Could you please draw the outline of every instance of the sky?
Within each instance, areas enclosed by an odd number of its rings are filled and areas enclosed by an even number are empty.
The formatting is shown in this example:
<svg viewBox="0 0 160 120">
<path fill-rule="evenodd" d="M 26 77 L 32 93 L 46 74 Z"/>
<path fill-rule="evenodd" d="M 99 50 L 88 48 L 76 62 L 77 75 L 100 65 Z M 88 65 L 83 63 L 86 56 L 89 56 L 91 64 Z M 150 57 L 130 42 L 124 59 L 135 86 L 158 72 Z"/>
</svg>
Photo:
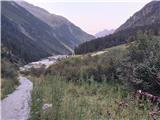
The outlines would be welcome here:
<svg viewBox="0 0 160 120">
<path fill-rule="evenodd" d="M 63 16 L 86 32 L 93 35 L 96 33 L 105 29 L 115 29 L 117 28 L 136 12 L 141 9 L 144 5 L 148 3 L 150 0 L 122 0 L 73 0 L 24 0 L 27 2 L 45 9 L 51 13 Z"/>
</svg>

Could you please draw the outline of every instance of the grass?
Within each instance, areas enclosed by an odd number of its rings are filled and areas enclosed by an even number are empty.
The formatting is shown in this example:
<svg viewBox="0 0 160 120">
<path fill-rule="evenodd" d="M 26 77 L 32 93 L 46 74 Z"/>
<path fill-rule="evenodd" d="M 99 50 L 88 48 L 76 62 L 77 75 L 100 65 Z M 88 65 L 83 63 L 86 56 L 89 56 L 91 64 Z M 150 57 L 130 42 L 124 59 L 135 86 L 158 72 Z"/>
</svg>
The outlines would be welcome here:
<svg viewBox="0 0 160 120">
<path fill-rule="evenodd" d="M 43 77 L 39 78 L 31 78 L 34 83 L 34 88 L 32 96 L 32 105 L 31 116 L 30 120 L 112 120 L 110 119 L 117 120 L 151 120 L 149 113 L 153 107 L 153 106 L 150 102 L 138 100 L 134 99 L 131 93 L 123 89 L 120 85 L 116 84 L 109 84 L 105 82 L 103 84 L 92 81 L 91 83 L 81 82 L 66 81 L 62 77 L 56 76 L 49 76 Z M 47 103 L 53 106 L 45 110 L 42 110 L 42 106 Z"/>
<path fill-rule="evenodd" d="M 129 50 L 126 45 L 121 45 L 123 46 L 114 47 L 106 50 L 105 54 L 99 54 L 93 57 L 92 54 L 70 57 L 64 60 L 60 61 L 56 64 L 51 66 L 38 77 L 30 78 L 33 80 L 34 84 L 33 96 L 31 116 L 30 120 L 153 120 L 160 120 L 160 113 L 150 114 L 159 110 L 158 105 L 152 103 L 148 100 L 141 99 L 134 97 L 133 92 L 133 87 L 128 80 L 127 76 L 132 78 L 131 74 L 127 75 L 129 71 L 125 71 L 124 67 L 125 63 L 128 59 L 128 54 Z M 44 104 L 48 104 L 52 106 L 44 110 L 42 109 Z"/>
<path fill-rule="evenodd" d="M 84 55 L 82 56 L 70 57 L 57 63 L 57 64 L 51 66 L 47 69 L 45 73 L 51 75 L 59 75 L 63 77 L 67 80 L 72 80 L 76 81 L 77 80 L 82 76 L 86 79 L 92 77 L 94 77 L 95 80 L 99 81 L 103 78 L 101 77 L 104 76 L 109 80 L 111 81 L 117 79 L 113 79 L 116 77 L 116 69 L 120 64 L 125 55 L 126 55 L 127 51 L 123 46 L 118 47 L 112 48 L 112 50 L 107 50 L 109 51 L 101 55 L 91 56 L 91 54 Z"/>
<path fill-rule="evenodd" d="M 95 55 L 98 56 L 102 56 L 106 54 L 107 52 L 118 51 L 122 52 L 126 52 L 126 51 L 129 46 L 129 44 L 121 44 L 123 45 L 118 45 L 113 47 L 104 49 L 100 51 L 93 52 L 85 53 L 87 54 L 72 56 L 75 57 L 82 57 L 95 54 L 98 52 L 104 52 L 101 54 Z"/>
<path fill-rule="evenodd" d="M 16 87 L 17 87 L 19 83 L 17 79 L 15 80 L 11 79 L 1 78 L 1 99 L 5 98 L 7 95 L 14 91 Z"/>
<path fill-rule="evenodd" d="M 18 74 L 16 66 L 11 63 L 11 62 L 6 59 L 3 58 L 1 61 L 1 99 L 5 98 L 7 95 L 14 91 L 18 84 L 19 84 L 18 80 L 17 76 L 18 78 Z"/>
</svg>

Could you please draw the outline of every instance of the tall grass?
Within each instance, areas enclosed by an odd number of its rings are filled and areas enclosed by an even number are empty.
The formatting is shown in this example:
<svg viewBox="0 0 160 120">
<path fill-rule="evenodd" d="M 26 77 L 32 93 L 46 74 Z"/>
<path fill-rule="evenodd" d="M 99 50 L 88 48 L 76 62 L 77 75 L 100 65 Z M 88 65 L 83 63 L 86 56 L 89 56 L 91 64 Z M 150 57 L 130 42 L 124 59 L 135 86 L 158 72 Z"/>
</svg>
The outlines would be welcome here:
<svg viewBox="0 0 160 120">
<path fill-rule="evenodd" d="M 131 93 L 123 89 L 120 85 L 116 84 L 109 84 L 105 82 L 103 84 L 92 81 L 93 82 L 84 82 L 85 80 L 77 82 L 76 83 L 71 81 L 65 81 L 62 77 L 56 76 L 48 76 L 43 79 L 32 78 L 34 82 L 34 86 L 33 95 L 31 116 L 30 120 L 113 120 L 151 120 L 149 113 L 154 106 L 150 102 L 138 100 L 132 97 Z M 46 110 L 42 110 L 42 106 L 47 103 L 53 105 Z"/>
<path fill-rule="evenodd" d="M 16 87 L 17 87 L 19 83 L 18 78 L 17 67 L 12 63 L 6 59 L 3 58 L 1 61 L 1 99 L 5 98 L 7 95 L 14 91 Z"/>
<path fill-rule="evenodd" d="M 14 91 L 18 85 L 19 84 L 18 79 L 14 79 L 13 77 L 13 79 L 9 79 L 8 77 L 8 79 L 4 78 L 1 78 L 1 99 L 5 98 L 6 96 Z"/>
</svg>

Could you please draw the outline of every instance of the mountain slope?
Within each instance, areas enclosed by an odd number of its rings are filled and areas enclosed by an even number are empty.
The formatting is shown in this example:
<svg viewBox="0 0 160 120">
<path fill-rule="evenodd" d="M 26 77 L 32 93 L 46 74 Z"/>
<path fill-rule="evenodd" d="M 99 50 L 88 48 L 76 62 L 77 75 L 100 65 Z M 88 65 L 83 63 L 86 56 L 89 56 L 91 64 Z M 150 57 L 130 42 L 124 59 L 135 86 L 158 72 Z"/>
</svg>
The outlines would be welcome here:
<svg viewBox="0 0 160 120">
<path fill-rule="evenodd" d="M 16 3 L 12 1 L 9 2 L 5 1 L 2 2 L 2 7 L 1 11 L 2 13 L 1 17 L 2 37 L 2 44 L 10 50 L 12 51 L 12 53 L 19 57 L 24 59 L 27 62 L 35 61 L 47 56 L 55 54 L 69 54 L 73 52 L 73 48 L 77 45 L 81 43 L 81 40 L 77 39 L 67 32 L 69 28 L 68 28 L 66 24 L 63 24 L 63 26 L 60 26 L 58 30 L 53 29 L 53 27 L 49 25 L 42 20 L 32 14 L 24 8 Z M 83 39 L 87 40 L 87 38 L 94 38 L 86 33 L 86 34 L 85 38 L 84 36 Z M 82 30 L 76 35 L 79 36 L 80 39 L 82 34 L 85 34 Z M 75 27 L 74 29 L 80 29 L 76 27 Z M 73 42 L 74 44 L 71 43 Z"/>
<path fill-rule="evenodd" d="M 19 2 L 17 2 L 19 5 L 23 7 L 35 16 L 41 20 L 46 23 L 53 28 L 56 35 L 57 36 L 61 37 L 61 42 L 66 45 L 72 49 L 76 46 L 81 43 L 89 40 L 94 39 L 94 36 L 92 36 L 86 33 L 72 23 L 70 21 L 63 17 L 58 15 L 52 14 L 47 11 L 43 9 L 28 3 L 23 1 Z"/>
<path fill-rule="evenodd" d="M 99 32 L 95 34 L 96 38 L 103 37 L 107 35 L 113 34 L 115 30 L 113 29 L 110 30 L 106 29 L 104 30 Z"/>
<path fill-rule="evenodd" d="M 116 32 L 130 28 L 135 28 L 133 27 L 141 26 L 150 25 L 156 23 L 160 23 L 160 1 L 153 1 L 144 6 L 141 10 L 137 12 L 123 24 L 116 30 Z"/>
<path fill-rule="evenodd" d="M 53 36 L 48 33 L 53 30 L 47 25 L 35 17 L 23 8 L 17 5 L 16 3 L 12 2 L 2 2 L 2 43 L 10 50 L 21 58 L 25 58 L 27 62 L 28 62 L 40 59 L 41 57 L 45 57 L 51 54 L 53 50 L 53 53 L 59 53 L 47 45 L 49 45 L 53 41 L 54 43 L 52 43 L 53 45 L 57 44 L 57 47 L 56 47 L 58 50 L 58 39 L 57 41 L 54 37 L 54 41 L 53 40 Z M 45 49 L 44 46 L 47 46 Z"/>
<path fill-rule="evenodd" d="M 83 43 L 76 48 L 75 51 L 76 54 L 80 54 L 90 52 L 97 51 L 114 46 L 131 42 L 136 39 L 135 38 L 136 36 L 138 31 L 142 31 L 144 33 L 152 35 L 160 36 L 160 1 L 154 1 L 149 3 L 132 17 L 112 34 L 104 37 L 95 39 L 91 41 Z M 135 15 L 140 15 L 137 17 L 135 17 Z"/>
</svg>

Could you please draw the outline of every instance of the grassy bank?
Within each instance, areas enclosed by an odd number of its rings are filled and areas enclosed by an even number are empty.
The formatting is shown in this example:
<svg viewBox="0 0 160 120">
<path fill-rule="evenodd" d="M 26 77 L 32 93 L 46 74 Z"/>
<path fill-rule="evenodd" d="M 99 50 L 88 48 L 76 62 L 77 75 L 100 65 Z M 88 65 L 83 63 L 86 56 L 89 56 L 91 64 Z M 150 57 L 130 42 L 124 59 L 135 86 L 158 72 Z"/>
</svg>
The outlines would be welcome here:
<svg viewBox="0 0 160 120">
<path fill-rule="evenodd" d="M 1 99 L 5 98 L 7 95 L 14 91 L 18 84 L 19 84 L 18 80 L 17 76 L 18 78 L 17 68 L 11 63 L 7 60 L 6 59 L 2 59 L 1 62 Z"/>
<path fill-rule="evenodd" d="M 104 50 L 106 51 L 106 52 L 102 54 L 93 56 L 92 55 L 91 53 L 89 54 L 78 56 L 70 57 L 57 63 L 58 64 L 53 65 L 46 70 L 45 74 L 63 76 L 64 78 L 65 79 L 69 81 L 76 81 L 82 78 L 83 77 L 86 82 L 88 80 L 86 79 L 93 77 L 94 80 L 98 82 L 102 82 L 101 81 L 105 76 L 106 80 L 114 82 L 115 80 L 117 83 L 117 68 L 120 64 L 127 53 L 127 51 L 124 46 L 126 45 L 122 46 L 120 46 Z M 92 53 L 95 54 L 97 53 Z M 120 80 L 119 82 L 121 82 Z"/>
<path fill-rule="evenodd" d="M 159 88 L 160 78 L 160 39 L 156 37 L 148 36 L 144 34 L 139 33 L 136 38 L 135 42 L 131 43 L 128 45 L 124 45 L 118 46 L 104 50 L 104 54 L 98 54 L 102 52 L 102 51 L 98 53 L 92 53 L 75 57 L 71 57 L 62 61 L 61 61 L 57 64 L 51 66 L 45 73 L 47 75 L 58 75 L 64 77 L 65 80 L 74 81 L 76 81 L 82 78 L 86 81 L 87 81 L 89 77 L 90 79 L 92 76 L 95 81 L 100 82 L 104 78 L 109 82 L 120 83 L 124 85 L 129 89 L 132 90 L 136 90 L 140 89 L 144 91 L 148 92 L 154 95 L 160 96 L 160 86 Z"/>
<path fill-rule="evenodd" d="M 70 57 L 64 60 L 60 61 L 54 65 L 50 66 L 47 70 L 35 70 L 31 75 L 36 77 L 32 78 L 34 82 L 33 100 L 32 109 L 31 120 L 35 120 L 39 119 L 44 120 L 149 120 L 153 119 L 157 120 L 160 119 L 160 116 L 158 111 L 159 109 L 156 104 L 160 104 L 158 101 L 153 105 L 149 99 L 144 100 L 144 98 L 139 99 L 133 96 L 133 91 L 140 89 L 155 95 L 159 96 L 159 91 L 160 56 L 159 52 L 160 50 L 160 43 L 159 39 L 150 37 L 150 36 L 140 34 L 136 41 L 126 46 L 120 46 L 106 49 L 104 54 L 89 53 L 89 54 Z M 42 110 L 43 105 L 47 103 L 50 107 L 48 109 Z"/>
<path fill-rule="evenodd" d="M 136 100 L 136 98 L 133 98 L 132 94 L 122 88 L 117 84 L 107 84 L 106 82 L 102 83 L 93 82 L 89 83 L 83 82 L 78 82 L 66 81 L 62 78 L 57 76 L 45 76 L 47 77 L 36 78 L 32 78 L 34 84 L 34 88 L 32 96 L 32 107 L 31 116 L 30 120 L 107 120 L 111 119 L 116 120 L 147 120 L 152 119 L 148 112 L 151 112 L 153 108 L 152 104 L 146 101 Z M 47 103 L 53 106 L 48 108 L 49 109 L 42 110 L 42 106 Z"/>
<path fill-rule="evenodd" d="M 11 79 L 7 79 L 1 78 L 1 99 L 5 98 L 6 96 L 14 91 L 18 85 L 19 84 L 18 79 L 15 80 Z"/>
</svg>

